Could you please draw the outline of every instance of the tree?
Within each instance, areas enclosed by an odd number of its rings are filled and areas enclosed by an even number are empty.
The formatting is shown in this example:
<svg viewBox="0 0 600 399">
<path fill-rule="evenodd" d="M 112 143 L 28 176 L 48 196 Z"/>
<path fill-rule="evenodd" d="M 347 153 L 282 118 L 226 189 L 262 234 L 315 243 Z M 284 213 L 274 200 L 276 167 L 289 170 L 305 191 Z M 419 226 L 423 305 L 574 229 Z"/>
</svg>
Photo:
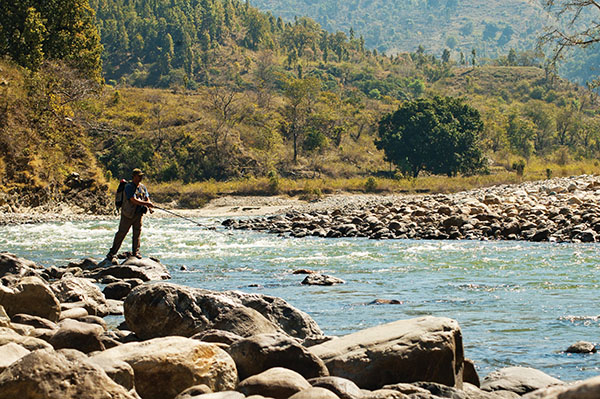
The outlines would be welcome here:
<svg viewBox="0 0 600 399">
<path fill-rule="evenodd" d="M 287 136 L 292 138 L 293 146 L 293 160 L 296 164 L 298 156 L 298 145 L 308 125 L 307 120 L 313 109 L 315 100 L 320 90 L 320 81 L 313 77 L 308 77 L 303 79 L 292 77 L 285 82 L 284 94 L 287 99 L 287 103 L 284 108 L 283 113 L 285 120 L 282 129 Z"/>
<path fill-rule="evenodd" d="M 376 143 L 377 147 L 385 152 L 386 159 L 395 164 L 405 173 L 409 173 L 415 178 L 422 171 L 451 176 L 460 173 L 474 173 L 483 169 L 484 161 L 479 145 L 479 139 L 483 131 L 483 123 L 477 110 L 464 103 L 464 100 L 450 97 L 436 97 L 432 99 L 421 99 L 404 103 L 397 111 L 384 117 L 379 124 L 379 138 Z"/>
<path fill-rule="evenodd" d="M 79 71 L 85 76 L 99 83 L 102 81 L 102 64 L 101 59 L 102 47 L 99 34 L 95 22 L 95 12 L 90 6 L 87 0 L 65 0 L 47 1 L 22 0 L 18 1 L 0 1 L 0 55 L 7 54 L 24 67 L 36 69 L 40 64 L 40 58 L 43 54 L 44 59 L 64 61 L 71 67 Z"/>
<path fill-rule="evenodd" d="M 545 8 L 556 16 L 557 25 L 548 27 L 545 34 L 540 38 L 540 45 L 553 44 L 553 53 L 550 62 L 553 67 L 561 59 L 564 51 L 569 48 L 585 48 L 595 43 L 600 42 L 600 1 L 594 0 L 544 0 Z"/>
</svg>

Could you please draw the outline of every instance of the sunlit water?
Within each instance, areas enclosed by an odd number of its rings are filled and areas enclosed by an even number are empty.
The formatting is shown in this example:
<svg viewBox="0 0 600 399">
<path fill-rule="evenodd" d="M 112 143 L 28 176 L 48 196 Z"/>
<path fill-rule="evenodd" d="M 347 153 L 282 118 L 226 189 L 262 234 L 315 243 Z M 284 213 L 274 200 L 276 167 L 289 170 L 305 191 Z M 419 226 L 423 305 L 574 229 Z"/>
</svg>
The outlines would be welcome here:
<svg viewBox="0 0 600 399">
<path fill-rule="evenodd" d="M 145 220 L 142 245 L 143 254 L 156 256 L 170 268 L 174 283 L 217 290 L 235 289 L 278 296 L 310 314 L 327 334 L 340 335 L 378 324 L 425 315 L 445 316 L 458 320 L 463 332 L 466 356 L 474 360 L 481 376 L 500 367 L 518 365 L 534 367 L 563 380 L 574 380 L 600 375 L 600 355 L 571 355 L 561 352 L 578 340 L 597 342 L 600 324 L 598 304 L 600 265 L 600 247 L 593 244 L 564 244 L 513 242 L 437 241 L 303 238 L 294 239 L 247 231 L 206 230 L 180 219 L 155 219 Z M 96 221 L 0 227 L 0 248 L 46 265 L 60 265 L 89 256 L 101 259 L 110 245 L 117 226 L 117 220 Z M 346 284 L 326 287 L 300 285 L 303 275 L 293 275 L 292 270 L 308 268 L 344 279 Z M 403 302 L 399 305 L 369 305 L 374 299 L 395 299 Z M 220 226 L 220 219 L 197 219 L 208 226 Z M 127 251 L 131 245 L 129 235 L 122 249 Z M 188 271 L 179 271 L 184 264 Z"/>
</svg>

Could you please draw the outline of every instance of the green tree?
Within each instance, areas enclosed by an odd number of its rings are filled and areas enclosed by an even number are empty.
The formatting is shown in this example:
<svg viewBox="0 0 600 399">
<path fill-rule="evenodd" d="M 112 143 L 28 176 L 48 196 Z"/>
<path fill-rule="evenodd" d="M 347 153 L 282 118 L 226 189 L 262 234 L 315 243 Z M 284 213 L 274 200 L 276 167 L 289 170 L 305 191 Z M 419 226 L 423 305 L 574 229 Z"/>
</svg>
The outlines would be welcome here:
<svg viewBox="0 0 600 399">
<path fill-rule="evenodd" d="M 483 124 L 479 112 L 460 99 L 449 97 L 435 97 L 431 99 L 421 99 L 404 103 L 397 111 L 384 117 L 379 124 L 379 138 L 376 143 L 377 147 L 385 152 L 386 159 L 395 164 L 404 172 L 416 177 L 423 170 L 438 174 L 455 175 L 459 173 L 473 173 L 483 169 L 484 161 L 478 142 L 483 130 Z"/>
<path fill-rule="evenodd" d="M 36 68 L 40 63 L 41 55 L 44 59 L 65 61 L 69 66 L 75 68 L 87 77 L 99 83 L 102 81 L 102 64 L 101 59 L 102 47 L 95 19 L 95 12 L 90 6 L 87 0 L 63 0 L 49 1 L 22 0 L 18 1 L 0 1 L 0 55 L 5 54 L 10 56 L 25 67 Z"/>
<path fill-rule="evenodd" d="M 320 90 L 320 81 L 314 77 L 309 77 L 302 79 L 293 77 L 287 79 L 285 82 L 284 94 L 287 100 L 286 104 L 283 111 L 284 122 L 282 129 L 285 135 L 292 139 L 293 147 L 293 161 L 297 163 L 298 155 L 298 145 L 301 141 L 301 138 L 307 130 L 308 123 L 308 117 L 311 113 L 314 106 L 315 100 Z"/>
</svg>

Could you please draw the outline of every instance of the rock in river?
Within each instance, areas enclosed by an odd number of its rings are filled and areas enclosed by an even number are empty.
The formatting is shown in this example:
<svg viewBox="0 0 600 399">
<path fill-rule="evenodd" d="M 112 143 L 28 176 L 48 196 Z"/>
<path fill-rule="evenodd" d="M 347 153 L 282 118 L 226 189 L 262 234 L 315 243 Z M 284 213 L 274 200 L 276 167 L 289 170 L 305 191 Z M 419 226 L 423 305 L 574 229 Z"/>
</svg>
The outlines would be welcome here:
<svg viewBox="0 0 600 399">
<path fill-rule="evenodd" d="M 325 363 L 331 375 L 347 378 L 363 389 L 377 389 L 387 384 L 402 382 L 426 381 L 437 382 L 458 388 L 462 387 L 462 377 L 464 356 L 461 331 L 457 322 L 448 318 L 432 317 L 423 317 L 409 320 L 403 320 L 362 330 L 309 348 L 311 352 L 321 358 Z"/>
</svg>

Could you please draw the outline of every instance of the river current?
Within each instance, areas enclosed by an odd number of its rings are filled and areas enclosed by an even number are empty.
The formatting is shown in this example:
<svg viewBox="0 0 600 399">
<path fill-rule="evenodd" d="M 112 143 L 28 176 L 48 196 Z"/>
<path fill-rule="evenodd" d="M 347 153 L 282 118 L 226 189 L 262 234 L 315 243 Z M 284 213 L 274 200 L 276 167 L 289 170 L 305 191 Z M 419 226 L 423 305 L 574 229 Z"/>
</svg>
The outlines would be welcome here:
<svg viewBox="0 0 600 399">
<path fill-rule="evenodd" d="M 217 227 L 216 231 L 201 228 L 181 219 L 165 218 L 146 218 L 142 238 L 143 254 L 158 257 L 170 270 L 174 283 L 216 290 L 234 289 L 278 296 L 311 315 L 327 335 L 342 335 L 378 324 L 425 315 L 445 316 L 456 319 L 462 327 L 466 357 L 474 360 L 481 377 L 498 368 L 515 365 L 533 367 L 565 381 L 587 378 L 600 374 L 600 354 L 565 354 L 564 350 L 578 339 L 597 343 L 600 330 L 599 288 L 600 284 L 600 246 L 593 244 L 566 244 L 505 241 L 488 242 L 468 241 L 436 241 L 302 238 L 298 239 L 247 231 L 229 231 L 220 227 L 221 218 L 199 218 L 197 222 Z M 118 220 L 104 220 L 0 227 L 0 250 L 8 251 L 48 266 L 61 266 L 84 257 L 103 258 L 117 229 Z M 303 267 L 344 279 L 346 284 L 325 287 L 300 285 L 304 276 L 291 273 Z M 400 304 L 370 304 L 377 299 L 399 300 Z M 121 250 L 130 250 L 130 234 Z"/>
</svg>

